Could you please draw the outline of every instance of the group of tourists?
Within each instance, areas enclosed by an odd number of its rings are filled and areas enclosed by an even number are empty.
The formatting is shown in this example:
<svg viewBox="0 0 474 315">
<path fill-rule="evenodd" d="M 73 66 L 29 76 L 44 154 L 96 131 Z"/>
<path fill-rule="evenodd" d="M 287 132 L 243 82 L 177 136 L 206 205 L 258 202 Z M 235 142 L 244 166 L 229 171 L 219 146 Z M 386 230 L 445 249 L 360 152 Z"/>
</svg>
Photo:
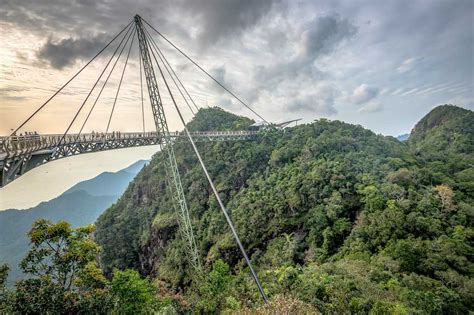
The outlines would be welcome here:
<svg viewBox="0 0 474 315">
<path fill-rule="evenodd" d="M 15 137 L 16 137 L 20 140 L 31 140 L 36 139 L 40 137 L 36 130 L 33 132 L 25 132 L 24 136 L 21 132 L 18 136 L 16 134 L 16 133 L 11 136 L 12 138 Z"/>
<path fill-rule="evenodd" d="M 91 134 L 92 139 L 102 139 L 113 138 L 111 139 L 120 138 L 121 136 L 121 132 L 119 131 L 113 131 L 112 133 L 106 134 L 108 133 L 98 132 L 92 131 Z"/>
<path fill-rule="evenodd" d="M 38 144 L 41 142 L 41 138 L 37 131 L 32 131 L 34 132 L 29 132 L 21 133 L 17 136 L 15 132 L 11 137 L 10 135 L 10 141 L 14 150 L 18 149 L 22 149 L 30 145 L 34 144 Z"/>
</svg>

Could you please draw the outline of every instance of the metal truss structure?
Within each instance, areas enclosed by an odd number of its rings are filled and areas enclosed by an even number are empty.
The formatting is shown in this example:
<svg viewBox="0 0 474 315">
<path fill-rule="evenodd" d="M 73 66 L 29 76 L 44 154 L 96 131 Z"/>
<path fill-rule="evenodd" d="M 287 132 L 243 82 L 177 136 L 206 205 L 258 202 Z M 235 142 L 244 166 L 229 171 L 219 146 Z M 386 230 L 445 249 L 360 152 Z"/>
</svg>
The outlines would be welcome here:
<svg viewBox="0 0 474 315">
<path fill-rule="evenodd" d="M 14 136 L 0 138 L 0 187 L 4 186 L 33 168 L 58 159 L 75 155 L 109 150 L 134 147 L 156 145 L 161 144 L 161 140 L 157 132 L 148 132 L 144 133 L 136 132 L 137 133 L 81 134 L 68 134 L 61 142 L 62 134 L 52 135 L 42 135 Z M 203 142 L 232 141 L 253 140 L 258 133 L 254 131 L 207 131 L 205 132 L 193 132 L 193 137 L 196 141 Z M 187 138 L 185 134 L 181 132 L 169 132 L 169 136 L 173 142 L 186 142 Z"/>
<path fill-rule="evenodd" d="M 190 261 L 194 268 L 199 270 L 201 267 L 199 255 L 190 218 L 189 212 L 179 172 L 174 150 L 173 145 L 173 140 L 170 134 L 155 74 L 151 57 L 149 44 L 142 23 L 141 17 L 136 15 L 134 19 L 139 42 L 140 57 L 142 62 L 155 124 L 160 146 L 166 155 L 165 161 L 166 165 L 166 176 L 168 185 L 173 199 L 173 203 L 179 217 L 178 221 L 181 233 L 185 242 L 186 251 L 190 256 Z"/>
</svg>

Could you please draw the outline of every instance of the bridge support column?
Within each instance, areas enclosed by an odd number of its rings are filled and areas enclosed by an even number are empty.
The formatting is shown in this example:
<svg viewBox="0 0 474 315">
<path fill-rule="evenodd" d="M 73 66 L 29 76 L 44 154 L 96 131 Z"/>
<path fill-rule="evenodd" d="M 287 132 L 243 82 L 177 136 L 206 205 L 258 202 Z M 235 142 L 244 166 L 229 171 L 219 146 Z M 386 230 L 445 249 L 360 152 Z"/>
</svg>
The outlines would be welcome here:
<svg viewBox="0 0 474 315">
<path fill-rule="evenodd" d="M 166 155 L 166 169 L 168 185 L 172 195 L 174 205 L 179 217 L 179 221 L 180 231 L 186 243 L 187 251 L 190 255 L 192 266 L 199 270 L 201 269 L 200 260 L 187 205 L 177 164 L 174 151 L 172 138 L 169 131 L 153 66 L 148 43 L 142 23 L 141 17 L 136 15 L 134 19 L 138 37 L 141 58 L 152 108 L 156 129 L 162 150 Z"/>
</svg>

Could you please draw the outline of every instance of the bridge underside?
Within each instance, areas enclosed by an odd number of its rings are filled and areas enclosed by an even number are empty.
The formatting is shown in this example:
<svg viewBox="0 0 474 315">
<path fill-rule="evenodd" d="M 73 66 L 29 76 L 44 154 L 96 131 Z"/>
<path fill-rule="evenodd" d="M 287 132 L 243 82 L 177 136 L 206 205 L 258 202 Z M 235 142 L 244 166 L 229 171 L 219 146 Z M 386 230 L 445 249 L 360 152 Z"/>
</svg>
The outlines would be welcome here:
<svg viewBox="0 0 474 315">
<path fill-rule="evenodd" d="M 162 143 L 162 138 L 158 136 L 156 132 L 148 133 L 134 133 L 98 134 L 68 135 L 61 140 L 62 135 L 33 135 L 21 137 L 10 137 L 0 139 L 0 187 L 2 187 L 34 168 L 44 164 L 58 159 L 83 154 L 125 148 L 158 145 Z M 198 142 L 234 141 L 243 140 L 251 140 L 258 134 L 254 131 L 218 131 L 214 132 L 196 132 L 192 133 L 193 139 Z M 185 134 L 177 132 L 169 133 L 175 142 L 180 142 L 187 141 Z"/>
</svg>

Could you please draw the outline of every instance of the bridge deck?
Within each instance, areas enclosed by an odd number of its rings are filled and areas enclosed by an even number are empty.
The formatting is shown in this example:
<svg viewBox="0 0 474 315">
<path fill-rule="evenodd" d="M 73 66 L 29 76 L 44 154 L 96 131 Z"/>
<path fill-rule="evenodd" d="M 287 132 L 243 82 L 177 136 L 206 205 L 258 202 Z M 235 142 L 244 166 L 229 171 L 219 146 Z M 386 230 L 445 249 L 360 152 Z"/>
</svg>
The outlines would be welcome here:
<svg viewBox="0 0 474 315">
<path fill-rule="evenodd" d="M 53 160 L 70 156 L 86 153 L 125 148 L 142 146 L 157 145 L 161 143 L 161 136 L 155 132 L 133 132 L 125 133 L 116 132 L 105 134 L 101 133 L 77 134 L 67 134 L 61 142 L 63 135 L 59 134 L 15 136 L 7 137 L 0 137 L 0 161 L 1 173 L 0 188 L 33 168 Z M 257 131 L 202 131 L 191 133 L 195 142 L 223 141 L 252 140 L 256 135 Z M 183 132 L 171 132 L 170 135 L 176 141 L 187 141 L 187 135 Z"/>
</svg>

